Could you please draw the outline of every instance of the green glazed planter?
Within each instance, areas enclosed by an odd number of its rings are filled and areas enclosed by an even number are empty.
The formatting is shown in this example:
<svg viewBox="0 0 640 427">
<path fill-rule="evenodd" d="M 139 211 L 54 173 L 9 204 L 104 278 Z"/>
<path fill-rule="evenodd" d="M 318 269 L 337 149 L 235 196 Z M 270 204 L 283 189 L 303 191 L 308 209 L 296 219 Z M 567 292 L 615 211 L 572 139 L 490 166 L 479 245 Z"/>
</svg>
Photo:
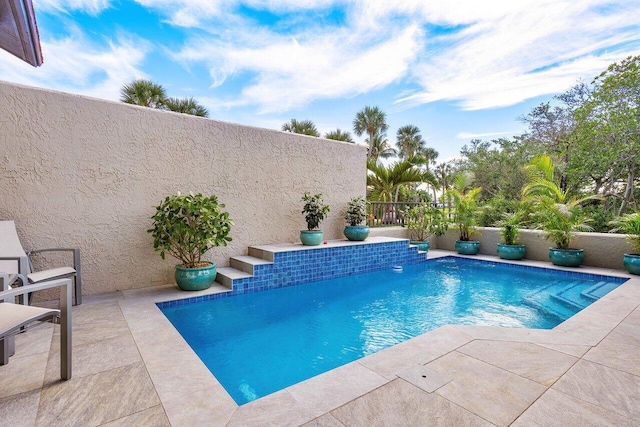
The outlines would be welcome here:
<svg viewBox="0 0 640 427">
<path fill-rule="evenodd" d="M 300 239 L 303 245 L 308 246 L 315 246 L 320 245 L 323 241 L 323 232 L 320 230 L 316 230 L 310 231 L 306 230 L 302 230 L 300 233 Z"/>
<path fill-rule="evenodd" d="M 217 273 L 216 263 L 212 263 L 212 265 L 198 268 L 186 268 L 176 265 L 175 270 L 175 279 L 178 286 L 185 291 L 197 291 L 209 288 L 215 280 Z"/>
<path fill-rule="evenodd" d="M 567 249 L 549 248 L 549 258 L 554 265 L 568 267 L 577 267 L 581 265 L 583 261 L 584 257 L 584 251 L 581 249 Z"/>
<path fill-rule="evenodd" d="M 419 251 L 423 251 L 427 252 L 430 248 L 430 242 L 428 241 L 410 241 L 410 244 L 413 245 L 417 246 Z"/>
<path fill-rule="evenodd" d="M 367 226 L 345 226 L 344 230 L 344 234 L 346 238 L 350 241 L 364 241 L 369 236 L 370 232 L 370 228 Z"/>
<path fill-rule="evenodd" d="M 627 270 L 630 274 L 640 275 L 640 255 L 636 254 L 624 254 L 624 265 Z"/>
<path fill-rule="evenodd" d="M 521 260 L 524 258 L 526 250 L 525 245 L 508 245 L 499 243 L 497 246 L 497 253 L 501 259 L 512 260 Z"/>
<path fill-rule="evenodd" d="M 465 241 L 457 240 L 455 244 L 455 249 L 459 254 L 468 255 L 474 255 L 478 254 L 480 247 L 480 241 Z"/>
</svg>

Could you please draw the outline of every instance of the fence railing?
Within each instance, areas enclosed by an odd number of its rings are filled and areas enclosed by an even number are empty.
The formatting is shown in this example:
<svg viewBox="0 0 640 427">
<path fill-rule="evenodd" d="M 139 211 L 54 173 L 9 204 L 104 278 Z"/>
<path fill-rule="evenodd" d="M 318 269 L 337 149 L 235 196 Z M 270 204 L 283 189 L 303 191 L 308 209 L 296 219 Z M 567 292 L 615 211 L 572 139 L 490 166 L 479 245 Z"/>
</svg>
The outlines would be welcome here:
<svg viewBox="0 0 640 427">
<path fill-rule="evenodd" d="M 375 227 L 398 226 L 405 227 L 407 219 L 406 214 L 409 209 L 414 206 L 418 206 L 422 203 L 416 202 L 369 202 L 367 209 L 368 216 L 367 221 L 367 225 L 370 227 Z M 450 211 L 450 209 L 446 209 L 441 203 L 433 203 L 433 206 L 446 211 Z"/>
</svg>

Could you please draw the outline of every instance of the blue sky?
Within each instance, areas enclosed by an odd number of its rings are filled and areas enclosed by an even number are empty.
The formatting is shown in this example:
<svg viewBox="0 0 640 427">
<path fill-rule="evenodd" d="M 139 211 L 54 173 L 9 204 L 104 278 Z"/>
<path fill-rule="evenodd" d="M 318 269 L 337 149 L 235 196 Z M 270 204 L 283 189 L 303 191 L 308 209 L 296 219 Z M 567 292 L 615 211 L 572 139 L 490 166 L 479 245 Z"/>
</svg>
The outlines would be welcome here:
<svg viewBox="0 0 640 427">
<path fill-rule="evenodd" d="M 419 127 L 428 144 L 440 152 L 440 161 L 452 159 L 471 138 L 491 139 L 523 133 L 525 126 L 516 119 L 582 79 L 588 82 L 611 63 L 640 53 L 640 0 L 520 0 L 514 1 L 332 0 L 33 0 L 45 61 L 39 69 L 31 67 L 0 50 L 0 80 L 118 101 L 121 85 L 139 77 L 162 84 L 170 96 L 193 97 L 210 110 L 210 118 L 275 129 L 291 118 L 313 120 L 322 133 L 338 128 L 351 131 L 353 118 L 366 105 L 377 105 L 388 114 L 390 142 L 395 143 L 396 128 L 410 123 Z"/>
</svg>

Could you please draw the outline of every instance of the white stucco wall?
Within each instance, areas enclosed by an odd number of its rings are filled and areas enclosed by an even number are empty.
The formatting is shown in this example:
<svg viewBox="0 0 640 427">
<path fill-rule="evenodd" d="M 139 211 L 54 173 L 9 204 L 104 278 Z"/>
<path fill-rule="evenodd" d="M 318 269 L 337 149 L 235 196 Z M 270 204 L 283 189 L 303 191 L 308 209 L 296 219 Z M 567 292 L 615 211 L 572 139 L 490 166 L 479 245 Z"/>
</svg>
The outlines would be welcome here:
<svg viewBox="0 0 640 427">
<path fill-rule="evenodd" d="M 246 254 L 248 245 L 298 241 L 299 230 L 306 228 L 300 198 L 305 191 L 323 193 L 325 202 L 331 206 L 331 214 L 321 225 L 327 239 L 341 238 L 343 225 L 342 212 L 351 196 L 364 196 L 366 188 L 366 149 L 362 146 L 235 124 L 0 82 L 0 220 L 15 219 L 24 249 L 63 246 L 79 246 L 82 252 L 84 294 L 93 294 L 170 283 L 174 259 L 163 261 L 153 249 L 151 236 L 147 233 L 155 207 L 164 197 L 177 191 L 216 194 L 235 222 L 231 235 L 233 240 L 227 248 L 214 248 L 207 257 L 224 267 L 230 256 Z"/>
</svg>

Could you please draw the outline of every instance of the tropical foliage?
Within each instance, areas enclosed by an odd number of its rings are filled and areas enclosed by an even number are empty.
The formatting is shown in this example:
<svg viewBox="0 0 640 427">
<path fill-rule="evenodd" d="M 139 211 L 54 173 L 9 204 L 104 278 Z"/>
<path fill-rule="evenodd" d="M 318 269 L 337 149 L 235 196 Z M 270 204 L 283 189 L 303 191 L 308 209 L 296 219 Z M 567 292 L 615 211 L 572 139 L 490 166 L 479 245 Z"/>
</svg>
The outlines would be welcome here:
<svg viewBox="0 0 640 427">
<path fill-rule="evenodd" d="M 306 135 L 317 137 L 320 137 L 320 134 L 315 124 L 310 120 L 301 120 L 291 119 L 290 121 L 283 124 L 281 130 L 283 131 Z"/>
<path fill-rule="evenodd" d="M 339 127 L 338 129 L 328 132 L 325 134 L 325 138 L 328 139 L 342 141 L 344 142 L 355 143 L 349 131 L 342 131 Z"/>
<path fill-rule="evenodd" d="M 453 188 L 448 191 L 453 201 L 454 213 L 453 221 L 458 227 L 459 240 L 464 241 L 469 241 L 471 237 L 476 231 L 476 217 L 479 208 L 477 201 L 482 189 L 478 187 L 471 188 L 471 184 L 473 177 L 467 174 L 459 174 L 455 177 Z"/>
<path fill-rule="evenodd" d="M 426 241 L 432 235 L 440 236 L 447 231 L 449 224 L 448 220 L 444 211 L 435 207 L 429 203 L 421 203 L 420 205 L 411 207 L 406 213 L 407 222 L 407 226 L 411 231 L 411 240 L 416 241 Z"/>
<path fill-rule="evenodd" d="M 367 176 L 368 195 L 370 200 L 386 202 L 398 202 L 399 190 L 401 186 L 407 184 L 420 183 L 426 180 L 433 180 L 419 166 L 425 162 L 423 158 L 417 156 L 409 159 L 395 162 L 387 166 L 379 162 L 369 159 L 367 166 L 369 172 Z"/>
<path fill-rule="evenodd" d="M 611 232 L 621 233 L 626 235 L 627 239 L 632 246 L 635 254 L 640 254 L 640 211 L 632 214 L 627 214 L 615 220 L 611 221 L 611 225 L 615 227 Z"/>
<path fill-rule="evenodd" d="M 365 132 L 368 136 L 366 141 L 369 147 L 368 158 L 372 158 L 375 160 L 383 153 L 389 152 L 390 146 L 387 149 L 388 143 L 386 139 L 386 133 L 388 126 L 386 119 L 386 114 L 378 106 L 365 106 L 364 109 L 357 113 L 353 123 L 353 127 L 354 133 L 358 136 L 362 136 Z"/>
<path fill-rule="evenodd" d="M 148 80 L 141 79 L 125 84 L 121 89 L 121 101 L 126 103 L 158 109 L 165 110 L 203 117 L 208 117 L 208 110 L 197 102 L 194 98 L 168 98 L 163 86 Z"/>
<path fill-rule="evenodd" d="M 519 211 L 517 212 L 504 212 L 502 215 L 502 219 L 495 225 L 501 227 L 501 231 L 502 237 L 504 244 L 509 245 L 516 245 L 523 212 Z"/>
</svg>

